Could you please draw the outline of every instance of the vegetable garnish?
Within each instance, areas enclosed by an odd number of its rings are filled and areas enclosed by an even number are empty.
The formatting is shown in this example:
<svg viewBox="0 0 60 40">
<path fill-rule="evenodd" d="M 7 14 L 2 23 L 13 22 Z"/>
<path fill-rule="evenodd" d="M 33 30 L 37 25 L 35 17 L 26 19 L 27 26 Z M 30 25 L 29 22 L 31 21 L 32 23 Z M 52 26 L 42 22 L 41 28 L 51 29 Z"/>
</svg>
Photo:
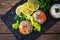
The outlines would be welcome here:
<svg viewBox="0 0 60 40">
<path fill-rule="evenodd" d="M 46 15 L 42 13 L 39 15 L 39 19 L 44 20 L 46 19 Z"/>
<path fill-rule="evenodd" d="M 26 30 L 24 26 L 20 29 L 21 34 L 22 32 L 23 34 Z"/>
<path fill-rule="evenodd" d="M 40 32 L 41 31 L 41 25 L 40 24 L 34 21 L 34 18 L 32 16 L 29 15 L 27 16 L 22 13 L 20 13 L 19 17 L 18 16 L 15 18 L 17 20 L 19 21 L 19 24 L 22 21 L 26 19 L 31 21 L 32 25 L 33 26 L 35 31 L 39 31 Z M 14 29 L 17 29 L 18 28 L 17 25 L 18 23 L 14 23 L 14 24 L 12 24 L 13 26 L 12 26 Z M 18 17 L 18 18 L 17 17 Z M 17 18 L 17 19 L 16 18 Z M 16 26 L 15 26 L 16 25 Z"/>
<path fill-rule="evenodd" d="M 51 16 L 54 18 L 60 18 L 60 4 L 55 4 L 51 7 L 50 12 Z"/>
<path fill-rule="evenodd" d="M 44 10 L 51 8 L 50 7 L 51 0 L 39 0 L 39 4 L 40 8 L 42 8 Z"/>
<path fill-rule="evenodd" d="M 57 13 L 60 12 L 60 9 L 59 8 L 55 8 L 55 12 Z"/>
<path fill-rule="evenodd" d="M 35 31 L 39 31 L 40 33 L 41 29 L 41 24 L 37 23 L 32 16 L 29 15 L 25 18 L 31 21 L 32 25 L 33 26 Z"/>
<path fill-rule="evenodd" d="M 34 30 L 37 31 L 39 31 L 40 33 L 41 29 L 41 25 L 38 23 L 34 21 L 31 21 L 33 26 L 34 26 Z"/>
<path fill-rule="evenodd" d="M 19 27 L 19 21 L 15 22 L 17 23 L 12 24 L 12 28 L 14 29 L 18 29 Z"/>
<path fill-rule="evenodd" d="M 24 14 L 22 12 L 18 15 L 15 15 L 14 19 L 19 21 L 20 22 L 24 20 L 26 20 Z"/>
<path fill-rule="evenodd" d="M 25 17 L 22 12 L 18 15 L 20 16 L 15 15 L 14 19 L 16 20 L 16 23 L 12 24 L 12 28 L 14 29 L 18 29 L 19 27 L 20 22 L 24 20 L 26 20 Z"/>
</svg>

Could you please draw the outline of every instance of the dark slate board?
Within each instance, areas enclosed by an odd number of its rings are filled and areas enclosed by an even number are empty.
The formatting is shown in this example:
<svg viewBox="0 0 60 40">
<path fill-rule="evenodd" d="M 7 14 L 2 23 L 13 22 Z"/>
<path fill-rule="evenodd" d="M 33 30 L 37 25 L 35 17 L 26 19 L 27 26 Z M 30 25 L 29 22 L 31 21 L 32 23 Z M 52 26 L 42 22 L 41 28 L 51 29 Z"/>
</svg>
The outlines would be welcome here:
<svg viewBox="0 0 60 40">
<path fill-rule="evenodd" d="M 15 36 L 17 39 L 18 40 L 34 40 L 39 36 L 45 32 L 47 30 L 55 23 L 60 19 L 55 19 L 50 16 L 49 11 L 46 11 L 47 19 L 45 23 L 43 24 L 42 25 L 41 29 L 42 27 L 41 32 L 33 31 L 31 34 L 27 35 L 20 34 L 18 30 L 16 30 L 12 29 L 12 28 L 11 24 L 15 22 L 14 18 L 13 18 L 15 15 L 15 10 L 17 6 L 22 4 L 27 1 L 23 0 L 18 3 L 5 14 L 6 15 L 0 16 L 0 17 L 10 30 Z M 58 2 L 54 2 L 52 1 L 51 5 L 52 3 L 52 5 L 56 3 L 60 3 Z"/>
</svg>

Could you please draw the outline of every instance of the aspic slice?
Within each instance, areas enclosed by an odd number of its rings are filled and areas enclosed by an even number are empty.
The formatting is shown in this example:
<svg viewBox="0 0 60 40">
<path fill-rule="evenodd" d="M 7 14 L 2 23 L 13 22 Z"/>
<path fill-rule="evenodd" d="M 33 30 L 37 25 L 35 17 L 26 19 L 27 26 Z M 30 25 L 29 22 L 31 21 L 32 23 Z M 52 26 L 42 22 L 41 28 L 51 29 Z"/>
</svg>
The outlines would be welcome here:
<svg viewBox="0 0 60 40">
<path fill-rule="evenodd" d="M 22 7 L 22 11 L 24 15 L 28 15 L 32 14 L 32 11 L 28 9 L 27 3 L 24 3 Z"/>
<path fill-rule="evenodd" d="M 39 1 L 37 0 L 28 0 L 28 9 L 32 11 L 36 11 L 39 7 Z"/>
<path fill-rule="evenodd" d="M 20 13 L 21 11 L 22 13 L 22 5 L 19 5 L 16 9 L 16 14 L 19 15 Z"/>
</svg>

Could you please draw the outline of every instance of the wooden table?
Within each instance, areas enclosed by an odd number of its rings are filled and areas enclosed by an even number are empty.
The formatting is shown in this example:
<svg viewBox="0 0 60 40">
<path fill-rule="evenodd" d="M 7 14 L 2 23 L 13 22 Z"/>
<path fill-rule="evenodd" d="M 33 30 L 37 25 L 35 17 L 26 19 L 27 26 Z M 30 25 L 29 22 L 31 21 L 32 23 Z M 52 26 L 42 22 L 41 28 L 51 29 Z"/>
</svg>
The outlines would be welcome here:
<svg viewBox="0 0 60 40">
<path fill-rule="evenodd" d="M 60 21 L 59 21 L 56 23 L 48 30 L 46 32 L 36 39 L 37 40 L 60 40 Z M 6 26 L 0 18 L 0 40 L 16 40 L 16 38 L 14 36 Z M 0 15 L 3 15 L 11 8 L 18 2 L 21 0 L 0 0 Z"/>
</svg>

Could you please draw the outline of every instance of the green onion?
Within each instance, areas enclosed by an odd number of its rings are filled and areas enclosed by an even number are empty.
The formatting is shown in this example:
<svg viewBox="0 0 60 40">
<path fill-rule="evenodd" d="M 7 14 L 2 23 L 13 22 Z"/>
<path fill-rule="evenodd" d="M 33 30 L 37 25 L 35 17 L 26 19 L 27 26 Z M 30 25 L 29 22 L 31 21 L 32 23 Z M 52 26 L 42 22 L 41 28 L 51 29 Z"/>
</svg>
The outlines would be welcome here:
<svg viewBox="0 0 60 40">
<path fill-rule="evenodd" d="M 59 8 L 55 8 L 55 12 L 57 13 L 60 12 L 60 9 Z"/>
</svg>

